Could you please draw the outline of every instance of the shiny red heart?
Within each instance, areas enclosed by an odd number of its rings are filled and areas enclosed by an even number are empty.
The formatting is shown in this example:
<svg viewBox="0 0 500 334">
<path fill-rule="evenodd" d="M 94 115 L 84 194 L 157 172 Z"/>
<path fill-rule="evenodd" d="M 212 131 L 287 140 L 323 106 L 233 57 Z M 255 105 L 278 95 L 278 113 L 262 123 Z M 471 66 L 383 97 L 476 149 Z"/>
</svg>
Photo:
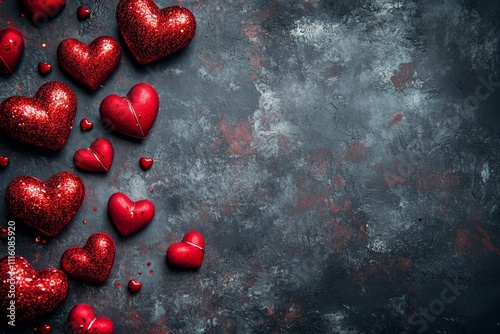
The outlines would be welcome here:
<svg viewBox="0 0 500 334">
<path fill-rule="evenodd" d="M 104 138 L 98 138 L 93 142 L 89 148 L 84 148 L 76 151 L 73 157 L 74 164 L 79 168 L 86 171 L 93 172 L 100 172 L 104 173 L 108 171 L 111 167 L 113 159 L 114 154 L 114 150 L 111 142 Z"/>
<path fill-rule="evenodd" d="M 55 17 L 57 14 L 63 10 L 66 4 L 66 0 L 20 0 L 20 2 L 24 8 L 27 15 L 33 23 L 37 25 L 45 23 L 51 18 Z"/>
<path fill-rule="evenodd" d="M 142 283 L 134 280 L 133 279 L 128 282 L 128 288 L 131 293 L 135 293 L 139 291 L 142 287 Z"/>
<path fill-rule="evenodd" d="M 66 334 L 114 334 L 114 324 L 109 318 L 101 317 L 97 317 L 92 307 L 87 304 L 76 304 L 71 310 L 68 315 L 66 327 Z"/>
<path fill-rule="evenodd" d="M 70 276 L 83 281 L 100 284 L 104 283 L 108 278 L 112 268 L 116 251 L 116 247 L 112 238 L 105 233 L 98 232 L 91 235 L 83 247 L 72 247 L 66 250 L 63 254 L 60 261 L 62 269 Z"/>
<path fill-rule="evenodd" d="M 0 130 L 6 135 L 25 143 L 52 150 L 59 150 L 63 148 L 71 131 L 75 119 L 77 107 L 77 97 L 73 90 L 62 82 L 50 81 L 41 86 L 33 98 L 21 96 L 17 96 L 9 97 L 0 104 Z"/>
<path fill-rule="evenodd" d="M 0 169 L 6 168 L 8 166 L 10 158 L 6 156 L 0 156 Z"/>
<path fill-rule="evenodd" d="M 79 20 L 83 20 L 87 19 L 90 15 L 90 10 L 83 6 L 79 6 L 77 9 L 77 17 Z"/>
<path fill-rule="evenodd" d="M 196 30 L 196 21 L 194 15 L 187 9 L 181 6 L 171 6 L 160 10 L 153 0 L 121 0 L 116 9 L 116 17 L 119 29 L 127 45 L 138 62 L 142 64 L 146 64 L 174 53 L 187 46 L 194 37 Z"/>
<path fill-rule="evenodd" d="M 8 27 L 0 30 L 0 73 L 12 73 L 15 69 L 19 63 L 22 57 L 24 50 L 25 43 L 24 42 L 24 37 L 21 31 L 11 27 Z"/>
<path fill-rule="evenodd" d="M 108 213 L 112 221 L 117 228 L 121 235 L 126 236 L 138 231 L 150 223 L 154 217 L 155 213 L 155 208 L 152 202 L 148 200 L 140 200 L 136 202 L 131 201 L 128 196 L 123 193 L 117 192 L 110 196 L 108 203 Z"/>
<path fill-rule="evenodd" d="M 53 67 L 49 64 L 45 62 L 39 62 L 38 65 L 38 70 L 39 74 L 43 76 L 46 75 L 51 72 L 52 68 Z"/>
<path fill-rule="evenodd" d="M 167 250 L 167 259 L 169 263 L 173 265 L 178 267 L 189 268 L 197 268 L 201 267 L 204 256 L 204 250 L 205 246 L 203 237 L 199 232 L 195 231 L 190 231 L 184 235 L 183 240 L 179 242 L 172 244 Z"/>
<path fill-rule="evenodd" d="M 20 176 L 11 181 L 5 192 L 5 198 L 8 209 L 17 220 L 51 237 L 56 236 L 68 223 L 76 213 L 80 207 L 83 201 L 85 193 L 85 187 L 83 181 L 75 174 L 71 172 L 61 172 L 53 176 L 44 182 L 32 176 Z"/>
<path fill-rule="evenodd" d="M 144 170 L 148 170 L 152 165 L 154 161 L 152 158 L 142 157 L 141 156 L 139 163 L 140 167 Z"/>
<path fill-rule="evenodd" d="M 59 45 L 57 51 L 57 57 L 59 62 L 63 69 L 80 82 L 90 89 L 95 90 L 115 69 L 119 64 L 121 56 L 121 49 L 119 43 L 114 38 L 106 36 L 102 36 L 97 38 L 88 45 L 76 39 L 71 38 L 63 40 Z"/>
<path fill-rule="evenodd" d="M 104 98 L 99 107 L 99 112 L 105 123 L 115 130 L 124 134 L 142 139 L 146 138 L 156 119 L 159 108 L 159 97 L 155 88 L 147 83 L 139 83 L 131 88 L 126 97 L 122 97 L 115 94 L 110 95 Z"/>
<path fill-rule="evenodd" d="M 33 269 L 29 262 L 21 256 L 17 255 L 13 258 L 5 257 L 0 260 L 0 296 L 1 294 L 0 302 L 2 314 L 7 310 L 7 321 L 14 320 L 14 323 L 38 319 L 54 310 L 66 299 L 69 289 L 69 283 L 66 275 L 61 271 L 57 269 L 49 268 L 38 270 Z M 11 304 L 11 300 L 15 300 L 14 310 L 12 314 L 8 308 Z M 10 298 L 9 295 L 13 290 L 14 292 L 15 298 Z M 14 317 L 8 317 L 11 313 Z M 14 284 L 14 289 L 10 286 Z"/>
<path fill-rule="evenodd" d="M 93 123 L 89 120 L 87 118 L 83 118 L 80 122 L 80 129 L 83 131 L 90 131 L 93 127 Z"/>
</svg>

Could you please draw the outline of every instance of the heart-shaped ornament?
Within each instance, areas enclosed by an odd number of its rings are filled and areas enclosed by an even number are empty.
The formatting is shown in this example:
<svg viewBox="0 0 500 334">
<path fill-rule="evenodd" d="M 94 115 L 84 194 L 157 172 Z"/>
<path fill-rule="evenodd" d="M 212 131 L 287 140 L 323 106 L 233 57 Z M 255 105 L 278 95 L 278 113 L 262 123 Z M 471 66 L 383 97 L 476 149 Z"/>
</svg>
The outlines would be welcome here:
<svg viewBox="0 0 500 334">
<path fill-rule="evenodd" d="M 139 163 L 140 167 L 144 170 L 148 170 L 152 165 L 155 159 L 146 157 L 141 157 L 139 161 Z"/>
<path fill-rule="evenodd" d="M 182 241 L 172 244 L 167 250 L 167 261 L 172 265 L 185 268 L 197 268 L 201 267 L 203 261 L 205 249 L 204 239 L 200 233 L 196 231 L 191 231 L 185 234 Z"/>
<path fill-rule="evenodd" d="M 98 138 L 93 142 L 89 148 L 84 148 L 76 151 L 73 157 L 74 164 L 79 168 L 86 171 L 93 172 L 99 172 L 103 173 L 108 172 L 111 167 L 113 159 L 114 154 L 114 150 L 111 142 L 104 138 Z"/>
<path fill-rule="evenodd" d="M 107 124 L 113 129 L 124 134 L 134 137 L 142 139 L 146 138 L 152 127 L 156 119 L 159 108 L 159 97 L 155 88 L 147 83 L 139 83 L 131 88 L 126 97 L 122 97 L 115 94 L 110 95 L 104 98 L 100 105 L 99 110 L 101 116 L 106 124 Z"/>
<path fill-rule="evenodd" d="M 0 104 L 0 129 L 5 135 L 25 143 L 52 150 L 59 150 L 63 148 L 71 131 L 75 119 L 77 107 L 77 97 L 73 90 L 65 84 L 60 82 L 50 81 L 41 86 L 33 98 L 21 96 L 17 96 L 9 97 Z"/>
<path fill-rule="evenodd" d="M 75 174 L 71 172 L 61 172 L 53 176 L 44 182 L 32 176 L 20 176 L 11 181 L 5 192 L 5 198 L 8 210 L 19 221 L 39 231 L 48 236 L 53 237 L 57 235 L 68 223 L 76 213 L 82 204 L 85 194 L 85 187 L 83 181 Z"/>
<path fill-rule="evenodd" d="M 39 62 L 37 68 L 38 66 L 38 71 L 40 75 L 44 76 L 48 74 L 52 71 L 52 66 L 49 64 L 45 62 Z"/>
<path fill-rule="evenodd" d="M 2 313 L 7 312 L 7 321 L 13 320 L 13 323 L 36 320 L 56 309 L 67 297 L 69 289 L 69 283 L 66 275 L 61 271 L 57 269 L 49 268 L 38 270 L 33 269 L 29 262 L 24 258 L 16 254 L 13 258 L 5 257 L 0 260 L 0 293 L 1 297 L 0 302 Z M 13 305 L 11 301 L 15 302 Z"/>
<path fill-rule="evenodd" d="M 131 234 L 140 230 L 150 223 L 154 217 L 155 213 L 155 208 L 152 202 L 145 199 L 134 202 L 126 195 L 120 192 L 117 192 L 110 196 L 108 203 L 108 213 L 111 220 L 119 231 L 121 235 L 126 236 Z"/>
<path fill-rule="evenodd" d="M 108 278 L 112 268 L 116 251 L 115 241 L 107 234 L 102 232 L 98 232 L 91 235 L 83 247 L 72 247 L 66 250 L 63 254 L 60 261 L 62 269 L 70 276 L 83 281 L 100 284 L 104 283 Z"/>
<path fill-rule="evenodd" d="M 22 57 L 24 50 L 25 45 L 24 41 L 24 37 L 21 31 L 11 27 L 7 27 L 0 30 L 0 73 L 12 73 L 15 69 L 19 63 Z"/>
<path fill-rule="evenodd" d="M 78 20 L 83 20 L 87 19 L 90 15 L 91 13 L 89 9 L 83 6 L 79 6 L 77 9 L 77 16 Z"/>
<path fill-rule="evenodd" d="M 40 25 L 46 23 L 50 19 L 54 17 L 63 10 L 66 4 L 66 0 L 19 0 L 21 4 L 24 8 L 27 15 L 30 19 L 35 25 Z"/>
<path fill-rule="evenodd" d="M 131 293 L 135 293 L 139 291 L 142 287 L 142 283 L 138 281 L 131 279 L 128 283 L 128 289 L 130 292 Z"/>
<path fill-rule="evenodd" d="M 119 29 L 126 43 L 137 61 L 141 64 L 146 64 L 170 55 L 186 47 L 191 41 L 195 35 L 196 29 L 196 21 L 194 16 L 188 9 L 181 6 L 171 6 L 160 10 L 153 0 L 121 0 L 116 9 L 116 18 Z"/>
<path fill-rule="evenodd" d="M 57 58 L 62 68 L 73 77 L 81 83 L 92 90 L 95 90 L 116 68 L 119 64 L 121 56 L 121 49 L 119 43 L 114 38 L 107 36 L 102 36 L 97 38 L 88 45 L 76 39 L 71 38 L 63 40 L 59 45 L 57 51 Z"/>
<path fill-rule="evenodd" d="M 97 317 L 93 309 L 90 305 L 81 303 L 74 306 L 69 313 L 65 329 L 67 334 L 114 334 L 114 324 L 109 318 L 101 317 Z"/>
</svg>

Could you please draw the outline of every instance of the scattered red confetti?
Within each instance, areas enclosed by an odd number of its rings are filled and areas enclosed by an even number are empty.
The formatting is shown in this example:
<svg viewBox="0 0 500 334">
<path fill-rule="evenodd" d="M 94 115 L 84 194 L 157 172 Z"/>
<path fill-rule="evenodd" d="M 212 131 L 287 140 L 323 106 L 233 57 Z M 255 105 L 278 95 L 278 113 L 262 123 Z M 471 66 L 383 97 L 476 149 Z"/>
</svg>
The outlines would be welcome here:
<svg viewBox="0 0 500 334">
<path fill-rule="evenodd" d="M 120 283 L 116 283 L 115 286 L 115 288 L 120 289 L 121 288 L 121 284 Z"/>
<path fill-rule="evenodd" d="M 93 208 L 93 211 L 97 211 L 97 207 L 95 205 Z"/>
<path fill-rule="evenodd" d="M 149 266 L 151 266 L 152 262 L 151 264 L 151 261 L 148 261 L 147 264 Z"/>
<path fill-rule="evenodd" d="M 134 318 L 137 318 L 135 319 L 139 318 L 139 315 L 138 314 L 134 314 Z"/>
<path fill-rule="evenodd" d="M 150 190 L 150 193 L 154 193 L 154 189 L 152 187 Z"/>
<path fill-rule="evenodd" d="M 149 274 L 153 275 L 154 273 L 155 272 L 151 269 L 149 272 Z"/>
</svg>

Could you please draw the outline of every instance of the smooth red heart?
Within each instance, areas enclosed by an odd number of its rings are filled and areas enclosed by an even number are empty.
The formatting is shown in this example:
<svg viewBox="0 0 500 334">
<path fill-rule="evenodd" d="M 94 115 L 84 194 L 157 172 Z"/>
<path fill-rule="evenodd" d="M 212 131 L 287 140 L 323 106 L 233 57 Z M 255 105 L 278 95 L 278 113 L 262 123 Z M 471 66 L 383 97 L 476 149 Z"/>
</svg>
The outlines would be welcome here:
<svg viewBox="0 0 500 334">
<path fill-rule="evenodd" d="M 159 97 L 155 88 L 147 83 L 139 83 L 131 88 L 126 97 L 122 97 L 115 94 L 110 95 L 104 98 L 100 105 L 99 110 L 100 114 L 104 121 L 112 128 L 117 131 L 130 136 L 142 139 L 146 138 L 152 127 L 156 119 L 159 108 Z"/>
<path fill-rule="evenodd" d="M 114 38 L 107 36 L 102 36 L 97 38 L 88 45 L 76 39 L 71 38 L 63 40 L 59 45 L 57 51 L 57 57 L 60 64 L 64 70 L 81 83 L 94 91 L 116 68 L 119 64 L 121 56 L 121 49 L 119 43 Z"/>
<path fill-rule="evenodd" d="M 91 235 L 83 247 L 72 247 L 66 250 L 63 254 L 60 261 L 62 269 L 70 276 L 83 281 L 100 284 L 104 283 L 108 278 L 112 268 L 116 251 L 115 243 L 109 234 L 98 232 Z"/>
<path fill-rule="evenodd" d="M 93 127 L 93 123 L 89 120 L 87 118 L 83 118 L 80 122 L 80 129 L 83 131 L 90 131 Z"/>
<path fill-rule="evenodd" d="M 154 161 L 152 158 L 142 157 L 141 156 L 139 163 L 140 167 L 144 170 L 148 170 L 152 165 Z"/>
<path fill-rule="evenodd" d="M 11 313 L 8 309 L 11 300 L 15 300 L 15 310 L 13 316 L 14 323 L 28 321 L 32 321 L 38 319 L 54 310 L 66 299 L 69 289 L 69 283 L 66 275 L 61 271 L 57 269 L 49 268 L 38 270 L 33 269 L 29 262 L 24 258 L 16 254 L 13 259 L 6 256 L 0 260 L 0 294 L 2 297 L 0 300 L 2 315 L 7 310 L 7 321 L 12 320 L 9 316 Z M 15 298 L 8 298 L 10 292 L 12 292 L 11 284 L 14 284 Z"/>
<path fill-rule="evenodd" d="M 38 70 L 39 74 L 43 76 L 46 75 L 51 72 L 52 68 L 53 67 L 49 64 L 45 62 L 39 62 L 38 65 Z"/>
<path fill-rule="evenodd" d="M 12 73 L 15 69 L 19 63 L 22 57 L 24 50 L 25 45 L 24 41 L 24 37 L 21 31 L 11 27 L 8 27 L 0 30 L 0 73 Z"/>
<path fill-rule="evenodd" d="M 90 10 L 83 6 L 79 6 L 77 9 L 77 17 L 79 20 L 83 20 L 87 19 L 90 15 Z"/>
<path fill-rule="evenodd" d="M 6 168 L 8 166 L 9 162 L 10 159 L 6 156 L 0 156 L 0 169 Z"/>
<path fill-rule="evenodd" d="M 11 181 L 5 192 L 5 198 L 8 209 L 17 220 L 51 237 L 56 236 L 68 223 L 76 213 L 80 207 L 83 201 L 85 193 L 85 187 L 83 181 L 75 174 L 71 172 L 61 172 L 53 176 L 44 182 L 32 176 L 20 176 Z"/>
<path fill-rule="evenodd" d="M 181 6 L 171 6 L 160 10 L 153 0 L 121 0 L 116 9 L 116 18 L 119 29 L 126 43 L 137 61 L 141 64 L 146 64 L 159 59 L 170 55 L 186 47 L 191 41 L 195 35 L 196 29 L 196 21 L 194 16 L 188 9 Z"/>
<path fill-rule="evenodd" d="M 142 283 L 134 280 L 132 279 L 133 280 L 129 280 L 128 284 L 128 288 L 131 293 L 135 293 L 139 291 L 142 287 Z"/>
<path fill-rule="evenodd" d="M 199 232 L 195 231 L 190 231 L 184 235 L 183 240 L 179 242 L 172 244 L 167 250 L 167 259 L 169 263 L 173 265 L 178 267 L 189 268 L 197 268 L 201 267 L 203 261 L 205 244 L 202 236 Z"/>
<path fill-rule="evenodd" d="M 41 334 L 49 334 L 52 330 L 52 326 L 48 324 L 47 324 L 40 326 L 38 329 L 38 330 L 40 333 Z"/>
<path fill-rule="evenodd" d="M 103 173 L 108 172 L 111 167 L 113 159 L 114 154 L 114 150 L 111 142 L 104 138 L 98 138 L 93 142 L 89 148 L 84 148 L 76 151 L 73 157 L 74 164 L 79 168 L 86 171 L 93 172 L 101 172 Z"/>
<path fill-rule="evenodd" d="M 50 81 L 41 86 L 33 98 L 21 96 L 17 96 L 9 97 L 0 104 L 0 130 L 6 135 L 25 143 L 52 150 L 59 150 L 63 148 L 71 131 L 75 119 L 77 107 L 77 97 L 73 90 L 68 86 L 62 82 Z"/>
<path fill-rule="evenodd" d="M 33 23 L 37 25 L 45 23 L 51 18 L 55 17 L 59 13 L 63 10 L 66 4 L 66 0 L 20 0 L 20 2 L 24 8 L 27 15 Z"/>
<path fill-rule="evenodd" d="M 87 304 L 76 304 L 71 310 L 68 315 L 66 327 L 66 333 L 71 334 L 114 334 L 114 324 L 109 318 L 101 317 L 97 317 L 92 307 Z"/>
<path fill-rule="evenodd" d="M 126 194 L 118 192 L 110 196 L 108 203 L 108 213 L 112 221 L 117 228 L 121 235 L 126 236 L 131 234 L 140 230 L 150 223 L 154 217 L 155 213 L 155 208 L 153 203 L 148 200 L 140 200 L 134 203 Z"/>
</svg>

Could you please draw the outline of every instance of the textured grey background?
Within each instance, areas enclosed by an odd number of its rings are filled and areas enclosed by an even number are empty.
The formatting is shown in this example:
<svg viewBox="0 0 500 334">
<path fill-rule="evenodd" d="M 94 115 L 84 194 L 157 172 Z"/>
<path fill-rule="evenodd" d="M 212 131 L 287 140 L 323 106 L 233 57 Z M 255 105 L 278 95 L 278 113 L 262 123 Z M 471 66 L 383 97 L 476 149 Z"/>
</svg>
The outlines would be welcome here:
<svg viewBox="0 0 500 334">
<path fill-rule="evenodd" d="M 500 244 L 499 221 L 500 117 L 499 2 L 482 0 L 410 1 L 257 1 L 156 1 L 160 7 L 181 4 L 192 10 L 198 22 L 196 37 L 184 51 L 145 67 L 137 64 L 120 39 L 124 52 L 118 69 L 94 92 L 90 92 L 60 71 L 55 52 L 60 40 L 71 37 L 89 43 L 101 34 L 119 37 L 114 16 L 118 1 L 69 1 L 61 15 L 38 27 L 22 17 L 15 1 L 0 1 L 0 28 L 9 24 L 25 33 L 26 53 L 14 75 L 0 77 L 0 99 L 19 94 L 33 95 L 42 83 L 59 79 L 73 86 L 79 100 L 77 122 L 87 116 L 96 127 L 87 133 L 75 126 L 64 149 L 57 153 L 40 152 L 0 138 L 0 154 L 9 156 L 12 164 L 0 172 L 0 193 L 15 176 L 28 174 L 44 179 L 64 170 L 76 171 L 85 182 L 87 197 L 74 219 L 56 238 L 36 241 L 39 234 L 18 224 L 17 249 L 35 268 L 58 267 L 61 254 L 70 246 L 82 245 L 92 232 L 108 232 L 117 242 L 117 257 L 108 282 L 100 287 L 72 280 L 68 299 L 53 314 L 24 328 L 27 333 L 47 322 L 59 333 L 73 304 L 90 303 L 99 315 L 113 319 L 117 333 L 497 333 L 500 329 Z M 161 106 L 158 118 L 146 141 L 136 141 L 111 133 L 99 123 L 98 104 L 111 93 L 122 95 L 141 80 L 158 88 Z M 116 191 L 126 192 L 133 200 L 148 198 L 156 205 L 157 215 L 147 228 L 128 238 L 120 237 L 106 215 L 107 198 Z M 169 268 L 164 260 L 167 247 L 192 228 L 204 233 L 207 253 L 201 270 L 183 271 Z M 101 136 L 113 141 L 116 156 L 109 174 L 100 175 L 78 172 L 72 164 L 72 154 Z M 41 78 L 36 71 L 37 62 L 44 60 L 55 66 L 51 75 Z M 81 3 L 93 11 L 89 19 L 81 23 L 76 18 L 76 9 Z M 143 282 L 142 291 L 130 296 L 125 285 L 132 278 Z M 137 164 L 142 155 L 156 159 L 152 169 L 144 173 Z M 9 219 L 4 202 L 0 201 L 0 219 L 4 227 Z"/>
</svg>

